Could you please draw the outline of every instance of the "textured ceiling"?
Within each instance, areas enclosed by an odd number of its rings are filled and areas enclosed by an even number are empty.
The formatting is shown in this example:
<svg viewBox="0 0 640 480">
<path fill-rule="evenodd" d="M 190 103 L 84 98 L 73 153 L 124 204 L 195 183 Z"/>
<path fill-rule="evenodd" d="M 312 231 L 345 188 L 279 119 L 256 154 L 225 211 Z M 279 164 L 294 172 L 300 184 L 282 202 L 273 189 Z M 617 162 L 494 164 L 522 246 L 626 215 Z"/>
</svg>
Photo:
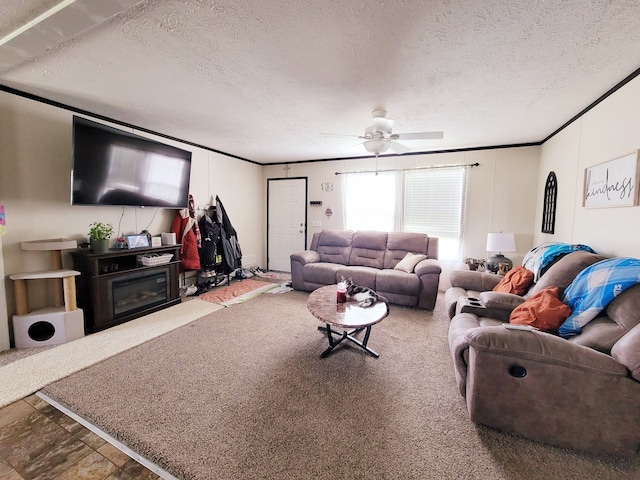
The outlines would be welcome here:
<svg viewBox="0 0 640 480">
<path fill-rule="evenodd" d="M 0 84 L 70 106 L 260 163 L 284 162 L 371 155 L 361 146 L 344 150 L 357 142 L 358 138 L 320 136 L 322 132 L 361 135 L 371 123 L 371 111 L 382 107 L 395 122 L 394 133 L 443 130 L 443 140 L 402 142 L 417 152 L 540 142 L 640 67 L 640 1 L 605 0 L 486 0 L 478 3 L 467 0 L 307 0 L 187 0 L 109 1 L 121 11 L 105 11 L 103 0 L 3 0 L 0 5 L 0 36 L 7 35 L 59 3 L 70 4 L 55 15 L 0 46 Z M 32 49 L 20 45 L 30 42 L 37 27 L 54 33 L 47 42 Z M 83 28 L 60 27 L 56 22 L 69 22 L 69 18 Z"/>
</svg>

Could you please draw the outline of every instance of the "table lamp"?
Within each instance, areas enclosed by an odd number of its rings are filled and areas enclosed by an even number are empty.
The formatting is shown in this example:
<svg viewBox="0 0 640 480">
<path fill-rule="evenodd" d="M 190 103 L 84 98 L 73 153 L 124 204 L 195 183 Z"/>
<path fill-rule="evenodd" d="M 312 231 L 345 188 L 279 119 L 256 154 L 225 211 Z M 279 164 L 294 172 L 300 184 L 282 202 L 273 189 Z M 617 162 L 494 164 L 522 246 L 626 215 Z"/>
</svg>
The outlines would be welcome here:
<svg viewBox="0 0 640 480">
<path fill-rule="evenodd" d="M 516 252 L 515 237 L 514 233 L 488 233 L 486 248 L 487 252 L 499 252 L 493 256 L 488 258 L 486 264 L 486 269 L 494 273 L 497 273 L 500 263 L 507 263 L 510 270 L 513 266 L 513 262 L 502 254 L 502 252 Z"/>
</svg>

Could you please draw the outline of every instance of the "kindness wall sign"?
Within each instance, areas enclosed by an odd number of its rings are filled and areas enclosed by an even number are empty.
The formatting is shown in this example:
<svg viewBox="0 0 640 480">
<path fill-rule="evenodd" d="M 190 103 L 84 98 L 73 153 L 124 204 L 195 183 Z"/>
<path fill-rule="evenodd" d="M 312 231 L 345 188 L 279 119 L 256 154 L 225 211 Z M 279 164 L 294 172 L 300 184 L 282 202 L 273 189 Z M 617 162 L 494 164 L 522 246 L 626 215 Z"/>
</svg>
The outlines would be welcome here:
<svg viewBox="0 0 640 480">
<path fill-rule="evenodd" d="M 637 151 L 609 161 L 585 169 L 583 207 L 590 208 L 621 206 L 633 206 L 638 205 L 638 162 L 640 149 Z"/>
</svg>

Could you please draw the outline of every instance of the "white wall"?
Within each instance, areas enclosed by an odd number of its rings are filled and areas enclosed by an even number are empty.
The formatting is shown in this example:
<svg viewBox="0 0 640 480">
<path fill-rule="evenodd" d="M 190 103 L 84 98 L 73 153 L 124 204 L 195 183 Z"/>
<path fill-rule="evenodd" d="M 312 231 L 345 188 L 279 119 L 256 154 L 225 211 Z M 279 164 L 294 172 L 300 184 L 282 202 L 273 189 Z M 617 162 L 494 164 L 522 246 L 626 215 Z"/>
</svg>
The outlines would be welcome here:
<svg viewBox="0 0 640 480">
<path fill-rule="evenodd" d="M 54 238 L 69 238 L 87 242 L 89 224 L 95 221 L 110 223 L 122 233 L 137 233 L 144 229 L 155 235 L 168 230 L 176 210 L 150 208 L 70 206 L 70 176 L 72 161 L 72 112 L 0 91 L 0 204 L 5 205 L 7 229 L 1 243 L 4 268 L 4 281 L 0 293 L 7 304 L 6 308 L 0 308 L 0 350 L 8 348 L 8 332 L 9 320 L 14 311 L 13 284 L 7 277 L 14 273 L 47 269 L 51 266 L 48 252 L 22 252 L 19 242 Z M 211 205 L 219 195 L 236 230 L 244 254 L 255 254 L 258 264 L 262 265 L 262 213 L 260 207 L 263 195 L 261 166 L 162 138 L 155 139 L 192 151 L 191 191 L 198 206 Z M 49 302 L 50 290 L 46 282 L 29 281 L 30 309 L 42 307 Z M 63 252 L 63 266 L 69 269 L 72 265 L 70 255 Z M 140 135 L 156 138 L 138 131 L 133 132 Z"/>
<path fill-rule="evenodd" d="M 265 166 L 263 170 L 263 183 L 272 178 L 308 177 L 308 201 L 319 200 L 323 202 L 322 207 L 308 207 L 308 245 L 313 234 L 325 228 L 344 229 L 341 176 L 334 172 L 418 167 L 432 165 L 480 163 L 480 166 L 469 169 L 468 190 L 468 207 L 464 231 L 463 255 L 479 258 L 487 258 L 486 245 L 487 232 L 511 231 L 516 234 L 517 252 L 507 255 L 517 264 L 521 263 L 523 255 L 533 247 L 533 222 L 536 210 L 536 182 L 530 180 L 538 178 L 539 156 L 539 147 L 511 148 L 426 155 L 383 157 L 379 159 L 360 159 L 290 164 L 287 170 L 283 165 Z M 439 289 L 446 289 L 449 285 L 449 274 L 453 269 L 463 267 L 457 262 L 441 262 L 443 267 Z M 324 191 L 321 187 L 329 183 L 333 184 L 333 191 Z M 330 219 L 324 214 L 328 206 L 334 212 Z M 313 221 L 322 221 L 322 227 L 311 227 Z M 263 207 L 263 215 L 266 220 L 266 192 Z"/>
<path fill-rule="evenodd" d="M 556 241 L 588 244 L 601 254 L 640 257 L 640 250 L 637 239 L 640 233 L 640 207 L 588 208 L 582 207 L 584 174 L 585 168 L 616 158 L 640 148 L 640 124 L 637 120 L 637 112 L 640 105 L 640 78 L 637 77 L 584 115 L 581 119 L 559 133 L 542 146 L 540 172 L 538 180 L 538 207 L 536 213 L 536 229 L 535 242 Z M 542 199 L 544 184 L 549 171 L 555 171 L 558 181 L 558 205 L 555 235 L 539 234 L 542 215 Z"/>
</svg>

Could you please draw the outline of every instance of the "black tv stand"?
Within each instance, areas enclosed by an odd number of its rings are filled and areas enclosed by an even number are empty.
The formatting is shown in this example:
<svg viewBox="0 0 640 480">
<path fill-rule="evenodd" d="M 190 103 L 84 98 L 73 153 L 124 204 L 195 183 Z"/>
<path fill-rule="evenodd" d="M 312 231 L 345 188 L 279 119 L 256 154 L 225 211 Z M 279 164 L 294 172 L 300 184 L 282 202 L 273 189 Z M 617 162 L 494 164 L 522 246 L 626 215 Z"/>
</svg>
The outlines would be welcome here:
<svg viewBox="0 0 640 480">
<path fill-rule="evenodd" d="M 157 247 L 126 249 L 113 249 L 103 253 L 94 253 L 89 249 L 79 249 L 71 252 L 75 269 L 82 273 L 77 279 L 77 292 L 78 304 L 84 311 L 86 333 L 97 332 L 168 307 L 180 303 L 179 290 L 179 264 L 180 244 Z M 147 265 L 140 264 L 140 256 L 172 255 L 171 259 L 157 259 L 163 263 Z"/>
</svg>

